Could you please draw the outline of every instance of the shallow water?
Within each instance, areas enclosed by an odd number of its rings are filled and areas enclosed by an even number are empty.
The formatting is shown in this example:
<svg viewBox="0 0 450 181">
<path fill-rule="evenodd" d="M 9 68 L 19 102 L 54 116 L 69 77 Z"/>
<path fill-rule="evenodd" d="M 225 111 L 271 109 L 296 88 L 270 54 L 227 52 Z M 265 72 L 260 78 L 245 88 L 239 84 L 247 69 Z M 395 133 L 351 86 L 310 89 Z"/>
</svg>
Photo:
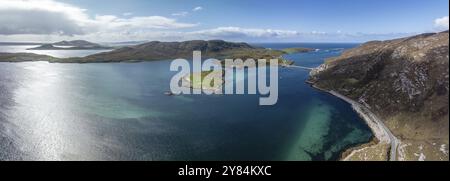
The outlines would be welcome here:
<svg viewBox="0 0 450 181">
<path fill-rule="evenodd" d="M 314 89 L 304 83 L 309 74 L 306 70 L 289 68 L 279 69 L 279 100 L 275 106 L 258 106 L 260 95 L 201 95 L 165 96 L 164 92 L 169 90 L 169 81 L 176 72 L 169 72 L 170 61 L 155 61 L 140 63 L 81 64 L 51 64 L 43 62 L 0 63 L 0 160 L 7 160 L 335 160 L 345 148 L 368 141 L 372 135 L 369 129 L 348 104 L 332 96 Z M 286 57 L 295 60 L 298 65 L 313 67 L 318 65 L 327 57 L 339 55 L 343 48 L 348 48 L 356 45 L 322 44 L 317 52 L 287 55 Z M 265 47 L 278 48 L 289 45 L 279 44 L 264 44 Z"/>
</svg>

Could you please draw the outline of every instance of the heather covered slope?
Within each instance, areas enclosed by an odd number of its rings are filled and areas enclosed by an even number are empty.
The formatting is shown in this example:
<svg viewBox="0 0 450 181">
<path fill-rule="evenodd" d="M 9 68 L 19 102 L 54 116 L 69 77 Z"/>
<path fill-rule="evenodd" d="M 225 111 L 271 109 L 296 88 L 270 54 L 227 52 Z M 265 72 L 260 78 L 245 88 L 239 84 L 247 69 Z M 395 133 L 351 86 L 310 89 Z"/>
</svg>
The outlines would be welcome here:
<svg viewBox="0 0 450 181">
<path fill-rule="evenodd" d="M 276 58 L 285 53 L 283 51 L 271 50 L 251 46 L 245 43 L 235 43 L 218 40 L 205 41 L 201 40 L 193 40 L 195 41 L 175 42 L 163 42 L 155 41 L 135 46 L 122 48 L 109 52 L 101 53 L 81 58 L 70 59 L 63 61 L 96 62 L 114 62 L 118 61 L 155 60 L 175 59 L 177 58 L 192 59 L 193 51 L 202 51 L 202 58 L 215 58 L 219 59 L 224 58 Z"/>
<path fill-rule="evenodd" d="M 444 32 L 425 34 L 399 39 L 387 41 L 375 41 L 366 43 L 356 48 L 344 52 L 341 56 L 329 59 L 322 65 L 311 72 L 310 81 L 317 87 L 338 92 L 354 99 L 365 105 L 383 119 L 385 123 L 401 141 L 399 149 L 398 160 L 448 160 L 449 118 L 449 55 L 449 40 L 448 31 Z"/>
</svg>

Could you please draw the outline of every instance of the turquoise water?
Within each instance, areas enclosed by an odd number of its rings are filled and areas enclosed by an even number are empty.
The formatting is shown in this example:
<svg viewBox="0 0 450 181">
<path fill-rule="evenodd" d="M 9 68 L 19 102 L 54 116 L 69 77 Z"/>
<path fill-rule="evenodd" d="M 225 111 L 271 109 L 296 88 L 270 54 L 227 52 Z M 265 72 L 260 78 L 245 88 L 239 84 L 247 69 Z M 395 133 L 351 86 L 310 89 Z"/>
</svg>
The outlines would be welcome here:
<svg viewBox="0 0 450 181">
<path fill-rule="evenodd" d="M 199 95 L 165 96 L 164 92 L 169 90 L 169 81 L 175 73 L 169 71 L 170 60 L 139 63 L 84 64 L 51 64 L 43 62 L 0 63 L 0 160 L 7 160 L 336 160 L 345 148 L 368 141 L 372 135 L 369 129 L 348 104 L 332 96 L 314 89 L 304 83 L 308 76 L 308 71 L 300 69 L 286 68 L 279 69 L 279 102 L 273 106 L 258 106 L 260 95 Z M 313 46 L 321 49 L 316 52 L 287 55 L 286 57 L 295 60 L 296 64 L 311 67 L 319 65 L 327 57 L 339 55 L 343 49 L 355 46 L 350 44 L 302 44 L 296 46 Z M 264 44 L 260 46 L 272 48 L 283 48 L 287 44 Z"/>
</svg>

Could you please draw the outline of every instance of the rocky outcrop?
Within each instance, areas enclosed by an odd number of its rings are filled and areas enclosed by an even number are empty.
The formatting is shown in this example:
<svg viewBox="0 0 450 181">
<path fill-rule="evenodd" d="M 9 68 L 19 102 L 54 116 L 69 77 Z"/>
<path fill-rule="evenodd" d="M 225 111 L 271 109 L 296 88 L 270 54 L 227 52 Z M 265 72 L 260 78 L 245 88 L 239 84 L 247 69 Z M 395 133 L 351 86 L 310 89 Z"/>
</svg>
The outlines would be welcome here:
<svg viewBox="0 0 450 181">
<path fill-rule="evenodd" d="M 385 41 L 375 41 L 366 43 L 356 48 L 344 52 L 341 56 L 329 59 L 322 65 L 312 71 L 309 82 L 322 89 L 333 90 L 356 100 L 370 109 L 383 119 L 385 123 L 402 142 L 398 160 L 416 160 L 420 159 L 431 160 L 448 160 L 449 118 L 449 36 L 447 32 L 423 34 L 411 37 Z"/>
</svg>

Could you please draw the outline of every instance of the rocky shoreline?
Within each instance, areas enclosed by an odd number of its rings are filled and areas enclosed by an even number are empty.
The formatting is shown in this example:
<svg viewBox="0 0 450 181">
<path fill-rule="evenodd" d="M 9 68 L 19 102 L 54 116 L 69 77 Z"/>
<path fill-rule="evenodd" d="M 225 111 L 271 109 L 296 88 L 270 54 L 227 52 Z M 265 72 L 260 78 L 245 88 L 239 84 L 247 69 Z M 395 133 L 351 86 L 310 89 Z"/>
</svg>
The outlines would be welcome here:
<svg viewBox="0 0 450 181">
<path fill-rule="evenodd" d="M 392 143 L 388 132 L 384 130 L 383 125 L 381 127 L 382 121 L 377 118 L 368 108 L 347 97 L 340 94 L 336 92 L 323 89 L 315 85 L 309 81 L 305 82 L 309 84 L 314 88 L 326 92 L 350 104 L 352 107 L 365 122 L 369 127 L 374 135 L 372 139 L 367 143 L 366 143 L 352 147 L 342 152 L 340 160 L 342 161 L 359 160 L 365 160 L 363 159 L 352 159 L 362 150 L 371 149 L 377 149 L 377 147 L 382 148 Z M 387 154 L 379 157 L 383 160 L 387 160 L 389 159 L 388 155 L 389 151 L 387 149 L 383 152 Z"/>
<path fill-rule="evenodd" d="M 376 116 L 370 109 L 359 103 L 353 100 L 334 91 L 329 91 L 329 93 L 347 102 L 352 105 L 352 107 L 360 116 L 367 124 L 371 129 L 374 135 L 377 140 L 378 144 L 375 145 L 375 147 L 385 147 L 386 145 L 390 145 L 391 150 L 389 151 L 390 155 L 388 160 L 395 161 L 398 144 L 397 138 L 390 133 L 390 130 L 384 125 L 383 121 Z M 343 160 L 350 160 L 352 156 L 360 150 L 356 150 Z"/>
</svg>

